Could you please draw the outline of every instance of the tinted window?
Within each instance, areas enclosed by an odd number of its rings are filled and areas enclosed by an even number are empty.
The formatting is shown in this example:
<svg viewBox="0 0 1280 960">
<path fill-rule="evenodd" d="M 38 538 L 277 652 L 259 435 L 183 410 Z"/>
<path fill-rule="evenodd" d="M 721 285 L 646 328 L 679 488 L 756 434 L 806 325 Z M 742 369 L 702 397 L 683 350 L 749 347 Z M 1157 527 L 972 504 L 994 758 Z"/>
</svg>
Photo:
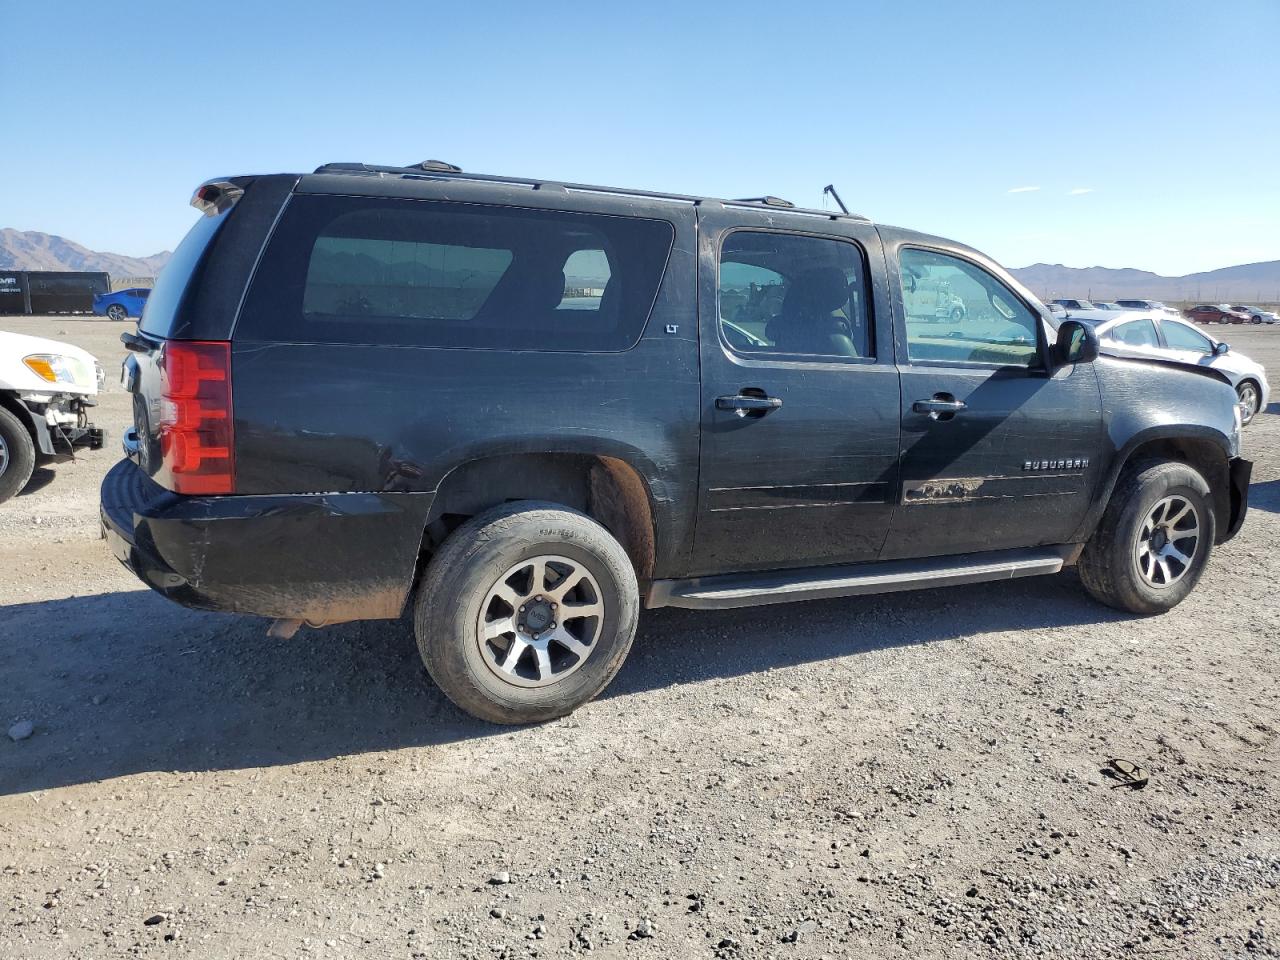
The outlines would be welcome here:
<svg viewBox="0 0 1280 960">
<path fill-rule="evenodd" d="M 1038 343 L 1039 319 L 1000 281 L 984 269 L 965 260 L 932 251 L 904 248 L 900 254 L 900 268 L 909 357 L 913 360 L 964 362 L 988 365 L 1034 366 L 1040 362 Z"/>
<path fill-rule="evenodd" d="M 1154 322 L 1146 318 L 1118 324 L 1107 333 L 1105 338 L 1115 343 L 1130 346 L 1156 347 L 1160 346 Z"/>
<path fill-rule="evenodd" d="M 723 240 L 717 284 L 721 335 L 733 351 L 746 355 L 836 358 L 864 358 L 872 355 L 866 298 L 865 271 L 860 247 L 842 240 L 756 231 L 736 231 Z"/>
<path fill-rule="evenodd" d="M 140 330 L 162 337 L 168 335 L 189 281 L 214 235 L 231 214 L 233 209 L 213 217 L 201 215 L 161 270 L 138 325 Z"/>
<path fill-rule="evenodd" d="M 666 221 L 432 201 L 302 195 L 292 198 L 258 269 L 236 333 L 246 339 L 529 350 L 614 351 L 629 348 L 639 339 L 662 276 L 674 233 Z"/>
<path fill-rule="evenodd" d="M 1122 306 L 1134 309 L 1147 309 L 1148 305 L 1145 301 L 1135 300 L 1121 300 L 1116 302 Z"/>
<path fill-rule="evenodd" d="M 1171 348 L 1194 351 L 1209 354 L 1213 351 L 1212 343 L 1203 335 L 1194 329 L 1173 321 L 1167 321 L 1161 324 L 1167 345 Z"/>
</svg>

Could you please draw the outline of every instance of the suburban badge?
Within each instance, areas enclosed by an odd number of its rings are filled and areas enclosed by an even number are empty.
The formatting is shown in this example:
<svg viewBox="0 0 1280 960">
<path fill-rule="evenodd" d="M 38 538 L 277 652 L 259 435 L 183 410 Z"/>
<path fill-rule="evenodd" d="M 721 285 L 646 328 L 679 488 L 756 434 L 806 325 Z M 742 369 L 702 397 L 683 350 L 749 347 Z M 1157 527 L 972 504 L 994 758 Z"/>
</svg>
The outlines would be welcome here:
<svg viewBox="0 0 1280 960">
<path fill-rule="evenodd" d="M 1075 470 L 1087 469 L 1090 461 L 1086 458 L 1076 458 L 1074 459 L 1042 460 L 1038 461 L 1023 461 L 1023 471 Z"/>
</svg>

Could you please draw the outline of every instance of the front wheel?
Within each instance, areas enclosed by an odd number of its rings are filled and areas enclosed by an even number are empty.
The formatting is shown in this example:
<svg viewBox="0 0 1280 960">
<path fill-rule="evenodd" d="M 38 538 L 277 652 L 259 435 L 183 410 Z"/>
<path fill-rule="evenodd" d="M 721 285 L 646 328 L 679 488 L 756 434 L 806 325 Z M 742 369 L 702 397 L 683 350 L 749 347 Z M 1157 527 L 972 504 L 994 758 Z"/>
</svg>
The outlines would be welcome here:
<svg viewBox="0 0 1280 960">
<path fill-rule="evenodd" d="M 1133 613 L 1152 614 L 1166 612 L 1188 596 L 1202 574 L 1214 543 L 1216 523 L 1208 484 L 1197 470 L 1184 462 L 1150 461 L 1129 468 L 1119 481 L 1096 531 L 1081 555 L 1078 572 L 1089 594 L 1107 605 Z"/>
<path fill-rule="evenodd" d="M 24 488 L 31 477 L 35 464 L 35 446 L 31 435 L 18 418 L 7 409 L 0 407 L 0 503 L 5 502 Z"/>
<path fill-rule="evenodd" d="M 1261 399 L 1258 387 L 1251 381 L 1243 381 L 1237 388 L 1237 393 L 1241 410 L 1241 418 L 1242 424 L 1248 424 L 1254 419 L 1260 407 Z"/>
<path fill-rule="evenodd" d="M 423 662 L 436 684 L 458 707 L 483 720 L 507 724 L 541 722 L 568 714 L 600 693 L 616 675 L 632 644 L 639 613 L 639 592 L 632 564 L 620 543 L 592 518 L 555 504 L 520 502 L 499 507 L 473 518 L 455 530 L 429 563 L 415 599 L 415 634 Z"/>
<path fill-rule="evenodd" d="M 126 320 L 128 315 L 126 310 L 121 304 L 112 304 L 107 309 L 106 316 L 113 321 L 122 321 Z"/>
</svg>

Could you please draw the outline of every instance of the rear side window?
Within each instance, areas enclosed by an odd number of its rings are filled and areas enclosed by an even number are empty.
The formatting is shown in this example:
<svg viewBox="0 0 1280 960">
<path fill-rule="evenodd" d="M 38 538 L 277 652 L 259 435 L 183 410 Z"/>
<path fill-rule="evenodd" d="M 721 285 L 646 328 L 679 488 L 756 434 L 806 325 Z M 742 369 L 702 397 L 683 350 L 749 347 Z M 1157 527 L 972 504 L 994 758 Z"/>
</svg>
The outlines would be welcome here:
<svg viewBox="0 0 1280 960">
<path fill-rule="evenodd" d="M 554 211 L 415 200 L 302 195 L 293 197 L 260 265 L 236 331 L 237 337 L 254 340 L 548 351 L 619 351 L 631 347 L 640 337 L 661 280 L 673 238 L 673 227 L 665 221 Z"/>
<path fill-rule="evenodd" d="M 230 210 L 214 216 L 201 216 L 178 246 L 159 274 L 154 287 L 149 294 L 139 325 L 142 332 L 162 337 L 168 337 L 188 285 L 213 237 L 231 214 Z"/>
</svg>

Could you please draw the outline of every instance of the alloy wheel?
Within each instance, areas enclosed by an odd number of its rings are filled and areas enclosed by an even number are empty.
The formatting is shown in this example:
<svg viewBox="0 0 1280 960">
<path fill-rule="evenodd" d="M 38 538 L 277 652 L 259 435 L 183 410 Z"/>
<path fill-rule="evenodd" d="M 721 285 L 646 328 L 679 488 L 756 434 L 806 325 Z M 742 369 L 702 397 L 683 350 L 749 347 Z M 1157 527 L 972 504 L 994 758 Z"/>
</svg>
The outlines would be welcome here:
<svg viewBox="0 0 1280 960">
<path fill-rule="evenodd" d="M 1257 388 L 1251 383 L 1243 383 L 1238 390 L 1239 402 L 1242 408 L 1242 420 L 1245 424 L 1252 420 L 1258 411 L 1260 400 Z"/>
<path fill-rule="evenodd" d="M 1149 585 L 1159 588 L 1167 587 L 1179 581 L 1189 570 L 1199 548 L 1200 518 L 1196 508 L 1188 498 L 1180 495 L 1170 495 L 1157 502 L 1149 512 L 1140 529 L 1135 548 L 1135 557 L 1140 574 Z"/>
<path fill-rule="evenodd" d="M 602 592 L 594 576 L 578 561 L 561 556 L 543 555 L 520 561 L 499 577 L 482 602 L 476 630 L 476 642 L 484 662 L 499 679 L 520 687 L 542 687 L 559 681 L 580 669 L 596 649 L 603 627 L 605 612 Z"/>
</svg>

